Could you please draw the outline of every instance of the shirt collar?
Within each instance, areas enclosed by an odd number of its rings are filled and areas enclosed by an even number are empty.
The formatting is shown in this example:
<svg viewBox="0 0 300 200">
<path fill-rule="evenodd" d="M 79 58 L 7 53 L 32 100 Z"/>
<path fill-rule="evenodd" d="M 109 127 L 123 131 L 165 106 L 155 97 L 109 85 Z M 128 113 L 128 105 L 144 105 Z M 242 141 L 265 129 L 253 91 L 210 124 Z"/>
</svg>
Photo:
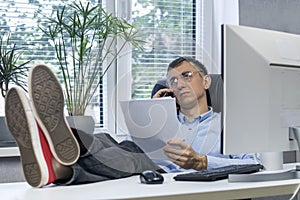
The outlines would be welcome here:
<svg viewBox="0 0 300 200">
<path fill-rule="evenodd" d="M 193 122 L 197 120 L 197 121 L 201 122 L 208 118 L 208 117 L 212 116 L 213 112 L 213 108 L 211 107 L 207 107 L 210 109 L 207 112 L 200 115 L 194 118 Z M 188 120 L 181 111 L 179 111 L 178 118 L 181 123 L 187 123 L 188 121 Z"/>
</svg>

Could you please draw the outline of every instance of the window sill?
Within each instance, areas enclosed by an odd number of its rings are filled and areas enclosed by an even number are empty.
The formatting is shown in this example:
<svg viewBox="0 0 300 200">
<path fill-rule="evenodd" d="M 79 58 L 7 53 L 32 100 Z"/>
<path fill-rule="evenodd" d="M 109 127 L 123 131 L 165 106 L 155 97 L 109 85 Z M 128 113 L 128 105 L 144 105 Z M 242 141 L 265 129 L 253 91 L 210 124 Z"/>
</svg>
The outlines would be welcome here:
<svg viewBox="0 0 300 200">
<path fill-rule="evenodd" d="M 0 147 L 0 157 L 13 157 L 20 156 L 19 148 L 17 147 Z"/>
</svg>

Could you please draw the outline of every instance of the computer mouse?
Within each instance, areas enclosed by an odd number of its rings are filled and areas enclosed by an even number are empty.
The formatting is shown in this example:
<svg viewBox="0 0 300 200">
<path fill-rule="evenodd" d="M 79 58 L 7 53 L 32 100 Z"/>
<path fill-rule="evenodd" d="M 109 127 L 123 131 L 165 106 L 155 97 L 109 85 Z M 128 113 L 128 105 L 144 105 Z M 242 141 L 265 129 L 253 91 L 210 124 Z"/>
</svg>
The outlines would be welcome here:
<svg viewBox="0 0 300 200">
<path fill-rule="evenodd" d="M 148 184 L 162 184 L 164 180 L 164 177 L 158 172 L 154 170 L 145 170 L 147 171 L 143 171 L 140 175 L 140 179 L 141 183 Z"/>
</svg>

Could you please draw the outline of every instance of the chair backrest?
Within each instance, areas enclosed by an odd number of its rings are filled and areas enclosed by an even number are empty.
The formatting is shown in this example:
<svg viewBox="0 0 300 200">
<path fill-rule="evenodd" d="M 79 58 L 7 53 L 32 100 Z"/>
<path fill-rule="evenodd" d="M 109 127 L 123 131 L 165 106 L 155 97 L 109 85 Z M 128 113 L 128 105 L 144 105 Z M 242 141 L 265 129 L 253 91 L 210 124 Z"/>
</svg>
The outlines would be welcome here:
<svg viewBox="0 0 300 200">
<path fill-rule="evenodd" d="M 215 113 L 216 112 L 222 112 L 223 108 L 223 80 L 221 76 L 221 74 L 210 74 L 212 80 L 210 88 L 207 91 L 207 97 L 208 105 L 213 107 Z M 168 87 L 166 78 L 164 78 L 162 79 L 157 81 L 157 82 L 153 88 L 151 93 L 151 97 L 159 90 Z"/>
<path fill-rule="evenodd" d="M 210 74 L 212 80 L 211 85 L 209 89 L 209 93 L 211 100 L 211 105 L 213 108 L 215 112 L 223 112 L 223 80 L 221 74 Z"/>
</svg>

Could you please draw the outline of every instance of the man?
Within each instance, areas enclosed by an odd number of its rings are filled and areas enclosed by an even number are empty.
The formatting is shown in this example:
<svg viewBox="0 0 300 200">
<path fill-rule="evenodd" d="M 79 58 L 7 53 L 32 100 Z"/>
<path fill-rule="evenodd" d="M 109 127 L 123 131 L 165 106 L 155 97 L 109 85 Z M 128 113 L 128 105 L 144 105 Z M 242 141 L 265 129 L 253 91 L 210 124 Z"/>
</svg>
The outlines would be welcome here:
<svg viewBox="0 0 300 200">
<path fill-rule="evenodd" d="M 65 119 L 63 112 L 64 99 L 60 84 L 55 75 L 45 65 L 39 65 L 31 69 L 29 79 L 29 88 L 30 102 L 22 91 L 17 88 L 13 88 L 7 93 L 5 109 L 8 127 L 16 140 L 20 149 L 21 157 L 25 177 L 28 183 L 34 187 L 40 187 L 52 183 L 69 185 L 94 182 L 124 177 L 140 173 L 145 170 L 156 170 L 161 172 L 170 171 L 177 171 L 181 168 L 199 170 L 214 166 L 219 166 L 221 162 L 226 164 L 254 162 L 252 157 L 248 155 L 234 157 L 224 156 L 220 153 L 220 123 L 218 114 L 212 112 L 212 108 L 207 106 L 205 90 L 210 86 L 210 79 L 204 66 L 197 61 L 189 58 L 179 58 L 170 64 L 167 75 L 170 89 L 163 89 L 157 92 L 154 97 L 159 97 L 165 92 L 173 92 L 180 106 L 179 119 L 186 127 L 190 133 L 184 134 L 178 139 L 171 140 L 164 150 L 170 160 L 168 165 L 162 164 L 163 170 L 146 156 L 140 148 L 131 141 L 116 142 L 107 134 L 90 135 L 78 130 L 70 129 Z"/>
<path fill-rule="evenodd" d="M 157 162 L 157 164 L 164 165 L 164 169 L 168 172 L 173 171 L 179 171 L 183 169 L 190 169 L 199 170 L 237 164 L 253 164 L 255 163 L 253 155 L 249 154 L 237 155 L 225 155 L 221 154 L 221 113 L 214 113 L 212 107 L 208 106 L 206 90 L 210 87 L 211 81 L 210 77 L 204 65 L 195 59 L 188 57 L 180 57 L 170 63 L 167 72 L 167 79 L 169 87 L 158 91 L 152 98 L 157 98 L 164 95 L 166 92 L 173 93 L 176 98 L 179 109 L 178 119 L 182 124 L 183 129 L 185 129 L 180 136 L 180 139 L 176 139 L 169 141 L 169 145 L 164 148 L 166 154 L 171 162 L 165 163 Z"/>
</svg>

